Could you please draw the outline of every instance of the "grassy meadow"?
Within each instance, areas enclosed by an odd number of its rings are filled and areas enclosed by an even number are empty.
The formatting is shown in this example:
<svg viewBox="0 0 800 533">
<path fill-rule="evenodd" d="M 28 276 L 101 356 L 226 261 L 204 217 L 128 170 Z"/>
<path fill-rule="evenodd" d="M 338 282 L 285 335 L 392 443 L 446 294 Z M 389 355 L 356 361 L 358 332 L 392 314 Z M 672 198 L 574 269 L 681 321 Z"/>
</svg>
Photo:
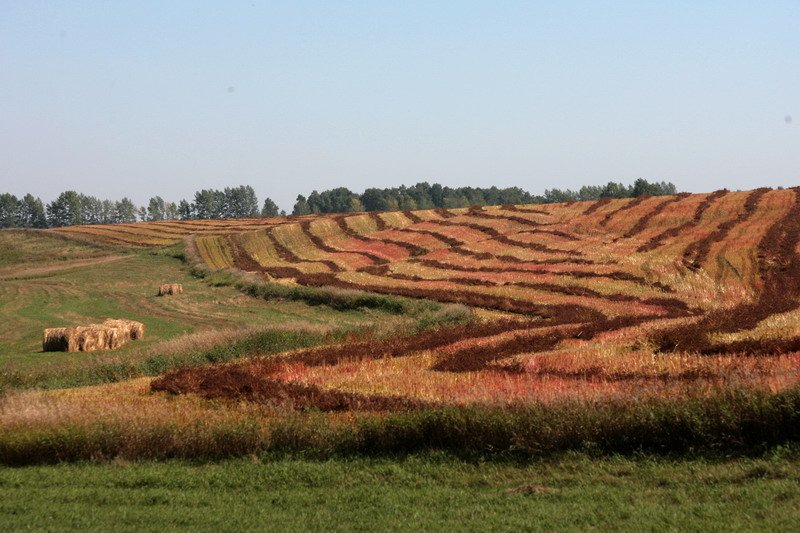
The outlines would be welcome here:
<svg viewBox="0 0 800 533">
<path fill-rule="evenodd" d="M 377 459 L 358 458 L 321 461 L 277 457 L 236 459 L 212 463 L 180 462 L 114 462 L 103 464 L 82 463 L 0 470 L 0 528 L 7 530 L 192 530 L 349 531 L 356 530 L 419 531 L 455 530 L 464 531 L 641 530 L 792 531 L 798 520 L 797 494 L 800 489 L 800 467 L 795 450 L 781 450 L 766 458 L 729 460 L 684 459 L 565 456 L 542 462 L 464 461 L 441 453 Z"/>
</svg>

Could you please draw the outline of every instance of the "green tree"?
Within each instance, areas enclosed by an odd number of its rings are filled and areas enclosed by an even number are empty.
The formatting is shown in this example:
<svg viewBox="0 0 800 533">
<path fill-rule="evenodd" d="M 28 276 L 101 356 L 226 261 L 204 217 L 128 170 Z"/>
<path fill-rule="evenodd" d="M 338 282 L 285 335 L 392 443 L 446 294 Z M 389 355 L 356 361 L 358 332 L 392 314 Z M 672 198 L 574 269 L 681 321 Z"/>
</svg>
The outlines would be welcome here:
<svg viewBox="0 0 800 533">
<path fill-rule="evenodd" d="M 75 191 L 64 191 L 55 200 L 47 205 L 47 214 L 48 224 L 52 227 L 58 227 L 82 224 L 81 201 L 80 195 Z"/>
<path fill-rule="evenodd" d="M 137 210 L 132 201 L 129 198 L 125 197 L 123 199 L 115 203 L 114 222 L 117 223 L 131 223 L 136 222 L 137 216 Z"/>
<path fill-rule="evenodd" d="M 20 210 L 20 202 L 15 195 L 8 193 L 0 194 L 0 228 L 11 228 L 19 226 Z"/>
<path fill-rule="evenodd" d="M 149 203 L 147 209 L 147 221 L 160 221 L 165 220 L 166 210 L 166 205 L 164 200 L 160 196 L 157 196 L 150 198 Z"/>
<path fill-rule="evenodd" d="M 621 183 L 609 182 L 604 188 L 602 194 L 601 192 L 601 197 L 612 198 L 626 198 L 631 197 L 632 191 L 632 187 L 627 187 Z"/>
<path fill-rule="evenodd" d="M 103 220 L 103 204 L 101 200 L 93 196 L 90 196 L 79 194 L 81 224 L 100 224 Z"/>
<path fill-rule="evenodd" d="M 47 221 L 44 206 L 41 200 L 28 193 L 24 196 L 20 202 L 19 219 L 19 225 L 23 227 L 36 228 L 47 228 Z"/>
<path fill-rule="evenodd" d="M 306 215 L 312 213 L 308 203 L 306 199 L 303 195 L 298 195 L 295 203 L 293 208 L 292 215 Z"/>
<path fill-rule="evenodd" d="M 274 217 L 279 215 L 279 209 L 277 205 L 270 197 L 265 198 L 263 207 L 261 211 L 261 217 Z"/>
<path fill-rule="evenodd" d="M 201 219 L 213 219 L 222 218 L 225 212 L 225 193 L 221 191 L 209 189 L 209 190 L 204 189 L 195 193 L 195 197 L 192 206 L 196 218 Z"/>
<path fill-rule="evenodd" d="M 164 220 L 176 220 L 178 217 L 178 210 L 177 205 L 173 202 L 166 202 L 164 212 Z"/>
<path fill-rule="evenodd" d="M 243 185 L 232 188 L 225 188 L 223 192 L 223 205 L 220 215 L 221 218 L 234 218 L 257 217 L 259 214 L 257 197 L 252 187 Z"/>
<path fill-rule="evenodd" d="M 183 198 L 179 203 L 177 209 L 177 215 L 180 220 L 189 220 L 194 218 L 191 205 Z"/>
</svg>

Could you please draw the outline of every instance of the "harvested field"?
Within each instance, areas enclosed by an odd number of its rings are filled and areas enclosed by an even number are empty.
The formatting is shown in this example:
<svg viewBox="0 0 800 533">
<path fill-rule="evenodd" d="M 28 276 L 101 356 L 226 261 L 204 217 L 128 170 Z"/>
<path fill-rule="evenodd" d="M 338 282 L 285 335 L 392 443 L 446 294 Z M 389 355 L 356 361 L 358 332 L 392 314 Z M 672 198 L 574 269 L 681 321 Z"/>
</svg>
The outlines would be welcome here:
<svg viewBox="0 0 800 533">
<path fill-rule="evenodd" d="M 229 382 L 232 398 L 328 410 L 415 408 L 443 401 L 459 403 L 455 389 L 477 400 L 488 396 L 466 394 L 448 375 L 470 376 L 470 383 L 492 383 L 504 390 L 539 390 L 519 396 L 531 399 L 574 395 L 590 380 L 587 395 L 672 394 L 679 390 L 713 390 L 734 379 L 771 390 L 791 386 L 797 376 L 792 365 L 800 344 L 796 333 L 781 335 L 761 324 L 775 315 L 792 317 L 800 304 L 800 272 L 796 267 L 800 245 L 800 194 L 797 189 L 774 191 L 759 189 L 751 191 L 602 200 L 584 203 L 324 215 L 264 220 L 175 222 L 66 229 L 62 231 L 148 246 L 191 233 L 198 257 L 211 269 L 234 268 L 275 280 L 312 287 L 353 290 L 467 305 L 484 317 L 480 323 L 419 334 L 402 334 L 389 340 L 365 338 L 288 357 L 278 365 L 246 362 L 213 369 L 214 380 L 203 380 L 189 368 L 162 390 L 196 393 L 208 398 L 222 398 Z M 444 388 L 438 393 L 413 394 L 414 383 L 370 385 L 369 372 L 397 372 L 401 367 L 410 375 Z M 776 358 L 776 368 L 752 364 L 752 357 Z M 355 381 L 344 380 L 347 367 L 368 373 Z M 785 331 L 800 331 L 793 323 Z M 557 357 L 565 364 L 552 366 Z"/>
<path fill-rule="evenodd" d="M 274 379 L 300 382 L 307 388 L 333 384 L 308 366 L 325 366 L 331 376 L 351 364 L 374 367 L 388 356 L 421 363 L 419 378 L 428 380 L 441 373 L 469 374 L 491 382 L 494 373 L 513 375 L 521 383 L 557 379 L 560 388 L 571 394 L 590 376 L 593 382 L 615 384 L 592 387 L 598 393 L 643 390 L 676 390 L 689 385 L 713 388 L 728 380 L 713 368 L 716 363 L 703 357 L 771 356 L 792 358 L 800 346 L 797 339 L 702 341 L 727 331 L 752 329 L 774 313 L 786 313 L 800 305 L 800 289 L 785 277 L 800 281 L 800 272 L 794 272 L 800 234 L 792 221 L 800 219 L 800 191 L 772 191 L 769 211 L 758 210 L 767 189 L 735 194 L 725 190 L 709 194 L 599 201 L 587 206 L 553 206 L 536 210 L 523 207 L 473 208 L 460 212 L 437 210 L 438 220 L 402 213 L 407 225 L 387 224 L 388 214 L 354 218 L 340 215 L 332 218 L 338 232 L 314 231 L 327 217 L 300 223 L 318 260 L 336 257 L 349 242 L 397 244 L 408 253 L 402 255 L 370 257 L 371 265 L 312 273 L 291 272 L 293 280 L 304 285 L 353 289 L 461 304 L 516 315 L 518 320 L 494 322 L 381 342 L 366 340 L 292 356 L 278 366 L 262 365 L 252 370 L 247 362 L 235 371 L 261 375 L 274 386 Z M 620 354 L 632 349 L 637 353 L 687 353 L 692 358 L 691 369 L 681 364 L 661 376 L 676 376 L 676 387 L 643 376 L 652 370 L 609 369 L 609 362 L 597 359 L 599 352 Z M 698 290 L 689 280 L 716 249 L 717 261 L 729 261 L 754 274 L 717 288 L 727 296 L 723 299 L 710 298 L 709 287 Z M 790 363 L 781 370 L 756 370 L 746 364 L 730 376 L 753 373 L 754 383 L 782 387 L 793 383 L 798 374 Z M 410 393 L 409 387 L 385 384 L 375 389 L 362 385 L 352 390 L 366 406 L 373 395 L 412 396 L 415 401 L 431 401 Z M 546 371 L 536 362 L 552 354 L 582 353 L 595 362 Z M 752 259 L 723 245 L 728 237 L 742 238 L 733 230 L 751 221 Z M 724 199 L 742 206 L 739 211 L 721 211 L 714 205 Z M 289 265 L 311 257 L 311 251 L 295 255 L 280 258 Z M 716 227 L 697 237 L 710 213 Z M 682 250 L 682 255 L 659 254 L 661 250 Z M 635 383 L 641 374 L 643 383 L 630 388 L 619 383 Z M 750 303 L 747 294 L 760 295 Z"/>
</svg>

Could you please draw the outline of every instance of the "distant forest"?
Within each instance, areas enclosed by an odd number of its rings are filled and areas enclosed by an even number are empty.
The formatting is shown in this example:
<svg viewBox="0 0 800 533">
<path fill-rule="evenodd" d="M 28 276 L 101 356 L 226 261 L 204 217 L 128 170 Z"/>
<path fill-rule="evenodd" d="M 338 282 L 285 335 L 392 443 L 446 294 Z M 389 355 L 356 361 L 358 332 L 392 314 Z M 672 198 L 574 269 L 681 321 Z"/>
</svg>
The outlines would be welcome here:
<svg viewBox="0 0 800 533">
<path fill-rule="evenodd" d="M 47 205 L 29 193 L 20 198 L 8 193 L 0 193 L 0 228 L 43 228 L 73 225 L 129 223 L 143 221 L 210 219 L 286 216 L 272 199 L 267 198 L 260 205 L 253 187 L 244 185 L 221 190 L 205 189 L 195 192 L 193 201 L 181 200 L 177 203 L 166 201 L 159 196 L 151 197 L 147 206 L 136 206 L 129 198 L 114 201 L 100 199 L 73 191 L 65 191 Z M 409 187 L 403 186 L 392 188 L 370 188 L 359 194 L 342 187 L 320 192 L 315 190 L 308 197 L 298 195 L 291 215 L 333 213 L 467 207 L 475 205 L 538 204 L 596 200 L 600 198 L 626 198 L 677 194 L 675 184 L 665 182 L 651 182 L 638 178 L 632 185 L 610 182 L 603 186 L 584 186 L 577 190 L 546 189 L 543 195 L 534 195 L 518 187 L 502 188 L 450 187 L 422 182 Z"/>
</svg>

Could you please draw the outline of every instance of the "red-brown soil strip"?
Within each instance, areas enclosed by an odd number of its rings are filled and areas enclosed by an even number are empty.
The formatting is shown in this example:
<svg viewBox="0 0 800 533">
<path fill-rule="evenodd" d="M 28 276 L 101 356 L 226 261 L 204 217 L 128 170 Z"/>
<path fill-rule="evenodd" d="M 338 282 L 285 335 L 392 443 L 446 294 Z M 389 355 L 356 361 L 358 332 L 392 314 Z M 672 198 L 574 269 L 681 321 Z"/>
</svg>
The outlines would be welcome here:
<svg viewBox="0 0 800 533">
<path fill-rule="evenodd" d="M 626 232 L 623 236 L 625 238 L 629 238 L 634 236 L 644 230 L 649 222 L 655 217 L 665 210 L 669 205 L 682 200 L 690 196 L 690 193 L 681 193 L 660 203 L 652 210 L 640 218 L 635 225 Z"/>
<path fill-rule="evenodd" d="M 422 351 L 434 350 L 460 341 L 483 338 L 513 331 L 525 330 L 546 327 L 543 323 L 535 321 L 519 321 L 506 319 L 480 324 L 472 324 L 442 328 L 414 335 L 377 340 L 373 339 L 354 341 L 342 344 L 310 349 L 294 353 L 286 358 L 287 363 L 302 363 L 309 367 L 334 365 L 346 361 L 359 361 L 380 359 L 386 357 L 399 357 Z"/>
<path fill-rule="evenodd" d="M 413 227 L 404 228 L 397 230 L 407 232 L 411 234 L 416 233 L 425 234 L 431 236 L 449 246 L 459 246 L 465 244 L 465 242 L 454 238 L 436 231 L 425 229 L 418 229 Z"/>
<path fill-rule="evenodd" d="M 612 198 L 605 197 L 598 200 L 594 202 L 583 212 L 582 216 L 586 216 L 592 214 L 600 208 L 606 205 L 611 202 Z"/>
<path fill-rule="evenodd" d="M 516 355 L 526 353 L 540 353 L 554 349 L 562 340 L 573 339 L 590 340 L 598 334 L 634 326 L 657 317 L 647 316 L 633 317 L 629 316 L 612 319 L 605 319 L 588 322 L 575 326 L 568 327 L 545 333 L 523 332 L 512 337 L 493 344 L 481 344 L 466 347 L 442 358 L 432 367 L 433 370 L 451 372 L 471 372 L 492 369 L 505 372 L 522 373 L 521 365 L 512 365 L 492 368 L 492 364 Z"/>
<path fill-rule="evenodd" d="M 640 246 L 636 252 L 647 252 L 658 248 L 663 245 L 664 241 L 674 238 L 689 229 L 697 226 L 701 223 L 703 215 L 711 206 L 715 200 L 721 198 L 730 192 L 726 189 L 722 189 L 709 194 L 697 207 L 693 216 L 690 220 L 676 227 L 668 229 L 653 237 L 646 243 Z"/>
<path fill-rule="evenodd" d="M 523 230 L 518 233 L 521 234 L 547 234 L 555 236 L 560 237 L 566 240 L 576 242 L 581 240 L 580 238 L 574 235 L 560 230 L 544 229 L 534 229 L 530 230 Z"/>
<path fill-rule="evenodd" d="M 542 265 L 549 264 L 573 264 L 584 265 L 607 264 L 614 264 L 612 263 L 598 263 L 590 259 L 580 258 L 571 258 L 531 259 L 523 259 L 510 255 L 505 254 L 499 255 L 492 254 L 488 252 L 477 252 L 462 247 L 452 247 L 449 251 L 461 255 L 483 260 L 495 259 L 501 261 L 510 263 L 531 264 L 538 264 Z"/>
<path fill-rule="evenodd" d="M 368 213 L 370 217 L 376 224 L 377 230 L 379 231 L 383 230 L 387 228 L 387 224 L 380 215 L 376 211 Z"/>
<path fill-rule="evenodd" d="M 459 216 L 449 211 L 448 209 L 444 208 L 439 208 L 434 210 L 435 212 L 443 218 L 451 218 L 457 216 Z"/>
<path fill-rule="evenodd" d="M 513 211 L 525 213 L 538 214 L 547 215 L 551 215 L 551 213 L 547 211 L 539 209 L 533 208 L 527 209 L 514 205 L 509 204 L 501 205 L 501 209 L 509 211 Z"/>
<path fill-rule="evenodd" d="M 735 218 L 724 222 L 719 225 L 717 229 L 702 239 L 691 244 L 684 250 L 683 257 L 683 261 L 686 266 L 693 269 L 697 269 L 701 267 L 709 254 L 712 245 L 725 239 L 732 229 L 745 222 L 756 213 L 759 202 L 764 195 L 772 189 L 767 188 L 759 188 L 751 192 L 745 201 L 742 212 Z"/>
<path fill-rule="evenodd" d="M 673 287 L 657 282 L 649 282 L 645 278 L 621 271 L 614 271 L 606 273 L 598 273 L 591 271 L 572 270 L 555 272 L 547 269 L 524 269 L 511 267 L 467 266 L 449 263 L 438 260 L 421 258 L 412 261 L 426 266 L 448 270 L 465 272 L 510 273 L 533 274 L 563 276 L 578 278 L 599 278 L 633 282 L 641 286 L 655 287 L 664 292 L 674 292 Z"/>
<path fill-rule="evenodd" d="M 412 223 L 416 223 L 423 222 L 423 219 L 417 215 L 412 211 L 408 210 L 406 210 L 402 212 L 404 216 L 406 216 Z"/>
<path fill-rule="evenodd" d="M 283 382 L 270 377 L 275 371 L 275 364 L 268 361 L 257 361 L 241 364 L 197 367 L 172 371 L 151 382 L 151 390 L 176 394 L 195 393 L 206 399 L 228 399 L 238 401 L 247 401 L 299 410 L 316 409 L 326 412 L 357 411 L 367 411 L 392 412 L 423 408 L 429 405 L 423 402 L 406 398 L 378 395 L 365 395 L 334 390 L 325 390 L 313 385 Z"/>
<path fill-rule="evenodd" d="M 747 341 L 726 344 L 714 345 L 709 341 L 708 334 L 716 332 L 723 333 L 749 330 L 769 316 L 794 310 L 800 306 L 800 257 L 796 251 L 800 238 L 800 187 L 791 189 L 795 196 L 794 204 L 781 219 L 772 224 L 757 246 L 758 268 L 763 287 L 754 301 L 741 304 L 734 308 L 709 313 L 696 323 L 681 326 L 656 334 L 654 340 L 661 351 L 670 352 L 680 350 L 711 354 L 747 351 L 751 355 L 774 354 L 779 349 L 790 349 L 795 345 L 793 339 Z"/>
<path fill-rule="evenodd" d="M 697 314 L 697 310 L 691 310 L 684 301 L 674 298 L 644 298 L 633 295 L 621 293 L 603 293 L 587 287 L 541 282 L 529 282 L 525 281 L 513 282 L 498 282 L 481 279 L 453 276 L 431 279 L 416 275 L 396 273 L 387 270 L 380 275 L 388 278 L 416 282 L 446 282 L 468 287 L 475 286 L 495 287 L 502 286 L 520 287 L 569 296 L 584 297 L 616 302 L 629 302 L 660 307 L 664 309 L 666 313 L 663 318 L 670 318 L 691 316 Z"/>
<path fill-rule="evenodd" d="M 250 272 L 259 272 L 263 270 L 263 266 L 253 259 L 253 258 L 244 248 L 242 240 L 243 238 L 241 234 L 234 234 L 225 237 L 231 251 L 234 263 L 236 267 L 242 270 Z"/>
<path fill-rule="evenodd" d="M 325 241 L 312 232 L 310 226 L 312 221 L 300 221 L 300 226 L 307 238 L 318 248 L 328 253 L 332 253 L 336 254 L 343 253 L 349 253 L 361 255 L 367 257 L 375 264 L 384 264 L 388 262 L 388 260 L 369 252 L 359 251 L 352 251 L 342 250 L 331 246 L 324 242 Z"/>
<path fill-rule="evenodd" d="M 499 231 L 491 227 L 482 225 L 472 222 L 467 222 L 463 221 L 459 222 L 455 222 L 448 220 L 440 220 L 438 221 L 431 221 L 431 223 L 441 226 L 456 227 L 466 227 L 493 237 L 502 235 Z"/>
<path fill-rule="evenodd" d="M 378 238 L 365 236 L 356 232 L 349 227 L 346 222 L 346 217 L 336 217 L 334 220 L 343 232 L 350 237 L 363 242 L 377 242 L 391 244 L 404 249 L 412 256 L 417 256 L 426 254 L 429 250 L 417 245 L 398 240 L 385 238 L 384 237 Z"/>
<path fill-rule="evenodd" d="M 549 224 L 538 222 L 520 216 L 501 214 L 493 214 L 486 212 L 472 212 L 472 211 L 467 214 L 477 218 L 505 220 L 512 221 L 523 225 L 536 227 L 549 225 Z M 544 212 L 535 212 L 538 213 L 542 213 L 547 214 Z M 534 211 L 525 211 L 529 213 Z"/>
<path fill-rule="evenodd" d="M 604 316 L 600 313 L 587 307 L 571 305 L 545 305 L 472 292 L 458 292 L 445 288 L 440 289 L 424 287 L 387 286 L 371 283 L 356 283 L 342 280 L 329 273 L 305 274 L 297 278 L 298 283 L 306 285 L 324 287 L 334 287 L 401 296 L 412 298 L 428 299 L 446 303 L 459 303 L 464 305 L 528 315 L 534 317 L 567 322 L 574 321 L 584 321 L 583 318 L 574 320 L 571 317 L 591 317 Z M 568 321 L 565 317 L 570 317 Z"/>
<path fill-rule="evenodd" d="M 617 209 L 606 214 L 600 222 L 600 226 L 606 227 L 611 219 L 616 215 L 620 213 L 634 208 L 645 201 L 650 198 L 650 196 L 644 195 L 635 198 Z"/>
<path fill-rule="evenodd" d="M 289 263 L 318 263 L 325 264 L 332 272 L 339 272 L 343 270 L 341 267 L 332 261 L 328 260 L 310 260 L 302 259 L 289 249 L 278 241 L 271 231 L 268 231 L 264 233 L 269 239 L 280 259 Z"/>
<path fill-rule="evenodd" d="M 565 255 L 578 257 L 584 255 L 582 252 L 574 250 L 568 250 L 553 248 L 543 244 L 534 242 L 520 241 L 509 237 L 505 235 L 498 235 L 492 240 L 508 245 L 544 253 Z"/>
</svg>

